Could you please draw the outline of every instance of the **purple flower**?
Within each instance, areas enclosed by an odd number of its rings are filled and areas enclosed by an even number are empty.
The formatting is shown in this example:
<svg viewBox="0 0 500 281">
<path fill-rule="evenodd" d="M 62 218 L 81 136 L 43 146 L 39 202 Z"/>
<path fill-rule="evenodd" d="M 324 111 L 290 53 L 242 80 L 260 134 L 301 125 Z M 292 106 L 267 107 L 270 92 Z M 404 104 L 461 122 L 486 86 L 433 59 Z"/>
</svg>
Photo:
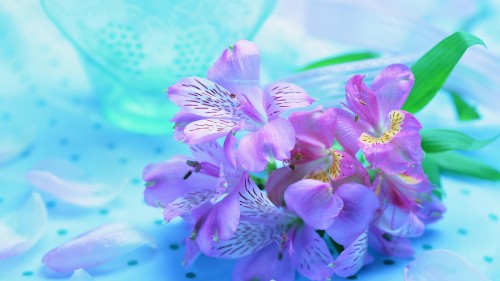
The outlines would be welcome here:
<svg viewBox="0 0 500 281">
<path fill-rule="evenodd" d="M 375 168 L 380 169 L 388 173 L 403 173 L 413 166 L 421 163 L 423 156 L 423 152 L 420 145 L 421 139 L 419 132 L 421 125 L 413 115 L 401 109 L 413 86 L 414 77 L 410 69 L 404 65 L 396 64 L 387 67 L 375 78 L 370 87 L 366 86 L 363 81 L 364 76 L 358 75 L 354 76 L 347 82 L 346 89 L 347 110 L 341 109 L 337 110 L 338 126 L 335 134 L 338 140 L 345 150 L 353 155 L 361 148 L 370 164 Z"/>
<path fill-rule="evenodd" d="M 182 109 L 173 119 L 176 124 L 175 137 L 189 144 L 197 144 L 217 139 L 238 131 L 249 131 L 250 133 L 242 137 L 237 148 L 237 155 L 243 167 L 251 171 L 263 171 L 270 159 L 287 160 L 294 145 L 294 131 L 289 121 L 278 116 L 285 110 L 303 107 L 311 104 L 314 100 L 308 96 L 304 90 L 293 84 L 282 82 L 273 83 L 262 89 L 260 83 L 260 54 L 256 45 L 250 42 L 241 40 L 225 51 L 208 72 L 207 79 L 196 77 L 185 78 L 169 88 L 168 93 L 169 99 Z"/>
<path fill-rule="evenodd" d="M 341 199 L 332 194 L 328 194 L 328 186 L 324 183 L 318 181 L 318 185 L 307 191 L 308 182 L 303 181 L 298 183 L 287 190 L 287 197 L 290 208 L 277 208 L 253 182 L 247 180 L 245 188 L 240 191 L 241 221 L 233 237 L 226 241 L 220 241 L 213 244 L 211 251 L 204 253 L 210 256 L 221 258 L 240 258 L 237 263 L 233 275 L 233 280 L 294 280 L 295 270 L 312 280 L 329 280 L 333 273 L 343 276 L 350 276 L 360 269 L 365 262 L 367 241 L 366 232 L 360 235 L 334 260 L 324 240 L 315 230 L 319 226 L 323 228 L 331 224 L 331 218 L 337 217 L 343 207 Z M 304 201 L 297 197 L 304 195 Z M 323 222 L 323 214 L 326 218 L 327 222 Z M 336 229 L 340 232 L 344 229 Z"/>
<path fill-rule="evenodd" d="M 154 207 L 163 207 L 164 217 L 167 222 L 176 217 L 181 216 L 192 220 L 195 225 L 194 235 L 201 249 L 210 248 L 212 241 L 228 239 L 235 233 L 240 218 L 239 191 L 244 185 L 247 175 L 234 160 L 234 150 L 228 148 L 235 142 L 231 135 L 226 142 L 227 149 L 223 149 L 217 142 L 211 142 L 190 146 L 195 158 L 191 159 L 184 157 L 175 157 L 166 162 L 148 165 L 144 170 L 143 174 L 144 180 L 148 183 L 144 193 L 146 203 Z"/>
</svg>

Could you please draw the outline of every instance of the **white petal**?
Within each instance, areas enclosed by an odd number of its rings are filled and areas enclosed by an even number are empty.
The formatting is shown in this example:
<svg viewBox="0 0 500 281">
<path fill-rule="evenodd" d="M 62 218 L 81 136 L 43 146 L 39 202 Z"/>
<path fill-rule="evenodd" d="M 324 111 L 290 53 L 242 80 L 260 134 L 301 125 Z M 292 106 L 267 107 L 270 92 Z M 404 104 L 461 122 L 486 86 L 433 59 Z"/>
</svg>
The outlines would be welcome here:
<svg viewBox="0 0 500 281">
<path fill-rule="evenodd" d="M 26 178 L 32 185 L 41 190 L 51 194 L 60 199 L 69 203 L 81 206 L 97 206 L 105 204 L 115 198 L 122 190 L 125 185 L 126 181 L 113 183 L 104 183 L 92 178 L 89 173 L 83 170 L 71 163 L 63 160 L 55 159 L 43 161 L 26 174 Z"/>
<path fill-rule="evenodd" d="M 92 281 L 94 280 L 91 275 L 88 274 L 85 270 L 81 269 L 76 269 L 78 270 L 75 270 L 69 281 Z"/>
<path fill-rule="evenodd" d="M 59 272 L 70 272 L 77 269 L 90 269 L 106 263 L 145 246 L 151 249 L 156 249 L 156 244 L 150 236 L 142 231 L 127 224 L 116 223 L 104 225 L 83 234 L 68 242 L 63 244 L 47 253 L 42 260 L 49 268 Z"/>
<path fill-rule="evenodd" d="M 33 192 L 27 201 L 13 212 L 6 215 L 0 221 L 0 259 L 11 257 L 22 253 L 28 250 L 37 243 L 43 234 L 46 228 L 47 218 L 47 212 L 44 203 L 39 194 Z"/>
<path fill-rule="evenodd" d="M 422 253 L 412 262 L 405 267 L 404 274 L 405 281 L 468 281 L 472 280 L 477 281 L 491 281 L 489 278 L 472 266 L 472 265 L 455 254 L 447 250 L 436 250 Z"/>
</svg>

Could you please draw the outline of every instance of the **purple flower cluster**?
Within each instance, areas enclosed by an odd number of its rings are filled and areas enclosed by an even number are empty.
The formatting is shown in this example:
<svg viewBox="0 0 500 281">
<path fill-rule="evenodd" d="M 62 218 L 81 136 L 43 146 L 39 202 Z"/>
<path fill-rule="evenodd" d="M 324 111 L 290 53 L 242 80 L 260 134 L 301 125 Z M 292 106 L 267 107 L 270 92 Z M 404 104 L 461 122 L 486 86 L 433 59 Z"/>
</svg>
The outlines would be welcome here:
<svg viewBox="0 0 500 281">
<path fill-rule="evenodd" d="M 276 82 L 262 89 L 259 78 L 260 58 L 258 47 L 249 41 L 239 41 L 224 52 L 208 72 L 207 78 L 193 77 L 183 79 L 168 89 L 168 98 L 180 107 L 180 112 L 174 117 L 176 138 L 190 146 L 192 157 L 178 156 L 162 163 L 150 164 L 144 169 L 145 199 L 150 206 L 163 208 L 165 222 L 180 216 L 192 224 L 192 233 L 186 240 L 186 265 L 190 264 L 199 253 L 218 258 L 238 259 L 233 274 L 233 280 L 294 280 L 296 271 L 312 280 L 329 280 L 334 274 L 343 277 L 351 276 L 371 260 L 368 247 L 389 256 L 410 257 L 413 252 L 408 238 L 420 236 L 427 224 L 440 218 L 445 209 L 433 192 L 433 187 L 422 170 L 423 154 L 419 132 L 421 125 L 415 117 L 401 109 L 413 85 L 414 79 L 410 69 L 403 65 L 391 65 L 384 69 L 368 87 L 363 81 L 363 76 L 356 75 L 347 82 L 344 108 L 316 108 L 304 111 L 297 110 L 315 102 L 303 89 L 290 83 Z M 263 174 L 267 183 L 259 188 L 252 179 Z M 294 109 L 287 119 L 281 116 L 286 110 Z M 278 163 L 279 169 L 268 169 L 270 163 Z"/>
</svg>

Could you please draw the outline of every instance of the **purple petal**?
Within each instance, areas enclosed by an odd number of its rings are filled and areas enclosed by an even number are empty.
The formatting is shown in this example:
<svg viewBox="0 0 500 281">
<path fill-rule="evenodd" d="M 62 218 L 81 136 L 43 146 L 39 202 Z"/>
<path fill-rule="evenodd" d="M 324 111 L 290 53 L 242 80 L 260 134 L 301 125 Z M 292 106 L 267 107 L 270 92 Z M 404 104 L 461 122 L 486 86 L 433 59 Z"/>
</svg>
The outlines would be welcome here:
<svg viewBox="0 0 500 281">
<path fill-rule="evenodd" d="M 434 222 L 442 218 L 443 213 L 446 212 L 446 207 L 435 195 L 431 194 L 425 198 L 421 200 L 422 207 L 418 211 L 417 215 L 425 224 L 429 224 Z"/>
<path fill-rule="evenodd" d="M 368 235 L 369 245 L 380 253 L 384 255 L 399 258 L 411 258 L 414 254 L 410 240 L 407 238 L 396 237 L 386 233 L 384 233 L 375 227 L 371 227 L 370 230 L 369 237 Z"/>
<path fill-rule="evenodd" d="M 237 157 L 243 168 L 255 172 L 264 170 L 267 166 L 267 162 L 274 160 L 286 160 L 290 158 L 290 152 L 293 148 L 295 144 L 295 133 L 292 126 L 288 120 L 282 118 L 278 118 L 265 125 L 257 131 L 246 135 L 241 139 L 237 148 Z"/>
<path fill-rule="evenodd" d="M 393 64 L 383 69 L 380 73 L 373 81 L 371 85 L 371 88 L 375 94 L 377 101 L 379 113 L 379 116 L 383 117 L 388 115 L 390 111 L 401 109 L 409 94 L 414 84 L 414 76 L 412 73 L 410 68 L 401 64 Z"/>
<path fill-rule="evenodd" d="M 231 133 L 227 135 L 225 140 L 223 149 L 224 149 L 225 156 L 233 167 L 237 166 L 236 146 L 238 141 L 235 136 Z"/>
<path fill-rule="evenodd" d="M 226 136 L 229 132 L 233 131 L 237 131 L 242 126 L 242 122 L 233 120 L 225 119 L 221 119 L 209 118 L 192 122 L 187 125 L 184 129 L 183 133 L 184 139 L 180 140 L 192 145 L 207 142 L 213 141 L 222 137 Z"/>
<path fill-rule="evenodd" d="M 0 260 L 18 255 L 28 250 L 35 245 L 42 236 L 45 231 L 47 222 L 47 213 L 44 202 L 38 193 L 32 193 L 25 203 L 3 217 L 0 219 Z"/>
<path fill-rule="evenodd" d="M 294 253 L 291 254 L 292 263 L 297 271 L 306 277 L 313 280 L 330 280 L 333 273 L 331 266 L 333 259 L 324 240 L 318 235 L 314 229 L 304 226 L 296 231 L 292 239 Z"/>
<path fill-rule="evenodd" d="M 328 169 L 328 173 L 330 180 L 335 181 L 343 179 L 351 176 L 355 173 L 356 169 L 356 164 L 354 159 L 348 154 L 344 152 L 335 150 L 331 154 L 331 163 Z"/>
<path fill-rule="evenodd" d="M 228 240 L 222 240 L 212 243 L 212 248 L 209 252 L 205 252 L 205 254 L 212 257 L 232 259 L 247 256 L 260 250 L 274 242 L 281 234 L 285 230 L 285 225 L 269 223 L 270 224 L 254 223 L 242 220 L 241 220 L 233 237 Z"/>
<path fill-rule="evenodd" d="M 379 205 L 379 201 L 373 192 L 365 186 L 360 184 L 352 183 L 340 186 L 334 193 L 341 198 L 344 204 L 342 209 L 332 225 L 327 229 L 327 233 L 337 242 L 345 246 L 349 245 L 363 233 L 366 231 L 375 211 Z"/>
<path fill-rule="evenodd" d="M 295 280 L 295 271 L 291 264 L 290 257 L 287 253 L 280 252 L 278 247 L 273 244 L 250 256 L 238 260 L 233 271 L 233 280 L 268 280 L 291 281 Z"/>
<path fill-rule="evenodd" d="M 113 184 L 97 182 L 87 178 L 87 173 L 78 167 L 67 161 L 58 159 L 50 159 L 41 162 L 25 175 L 27 180 L 38 189 L 51 194 L 60 199 L 69 203 L 81 206 L 97 206 L 105 204 L 115 198 L 123 189 L 128 181 L 126 178 L 121 181 Z"/>
<path fill-rule="evenodd" d="M 245 40 L 239 40 L 230 48 L 225 50 L 219 58 L 209 70 L 207 74 L 207 78 L 223 86 L 234 93 L 239 93 L 241 88 L 249 86 L 250 87 L 255 86 L 260 87 L 260 52 L 256 44 Z"/>
<path fill-rule="evenodd" d="M 365 154 L 367 160 L 376 168 L 380 169 L 385 172 L 393 174 L 398 173 L 404 173 L 413 166 L 420 165 L 423 158 L 423 152 L 421 146 L 421 137 L 419 133 L 421 126 L 417 119 L 409 113 L 404 111 L 391 111 L 386 125 L 387 130 L 378 138 L 364 132 L 359 138 L 358 144 Z"/>
<path fill-rule="evenodd" d="M 81 269 L 76 269 L 78 270 L 75 270 L 69 281 L 92 281 L 94 280 L 91 275 L 88 274 L 85 270 Z"/>
<path fill-rule="evenodd" d="M 326 229 L 331 226 L 335 218 L 339 213 L 343 206 L 342 199 L 333 193 L 333 190 L 329 184 L 315 180 L 305 179 L 291 185 L 285 192 L 285 200 L 288 208 L 297 214 L 309 225 L 316 229 Z"/>
<path fill-rule="evenodd" d="M 357 273 L 364 265 L 367 254 L 368 240 L 366 231 L 364 232 L 356 238 L 349 246 L 345 248 L 333 263 L 333 266 L 335 274 L 341 277 L 348 277 L 353 275 Z"/>
<path fill-rule="evenodd" d="M 247 220 L 264 222 L 268 222 L 271 220 L 275 223 L 277 223 L 284 220 L 284 216 L 282 212 L 277 208 L 257 186 L 250 178 L 247 178 L 244 183 L 244 187 L 239 191 L 240 198 L 241 218 Z"/>
<path fill-rule="evenodd" d="M 170 121 L 175 123 L 174 130 L 174 138 L 178 141 L 182 141 L 186 139 L 184 132 L 185 127 L 190 123 L 196 121 L 203 119 L 205 119 L 205 117 L 204 117 L 187 112 L 185 109 L 181 109 Z"/>
<path fill-rule="evenodd" d="M 265 106 L 267 115 L 271 120 L 277 117 L 283 112 L 287 110 L 305 107 L 311 104 L 315 101 L 313 98 L 309 97 L 307 93 L 300 87 L 296 85 L 291 83 L 281 82 L 277 82 L 271 84 L 267 86 L 264 92 L 265 98 Z"/>
<path fill-rule="evenodd" d="M 297 143 L 294 149 L 294 156 L 299 154 L 302 161 L 314 160 L 325 156 L 325 150 L 329 149 L 333 144 L 334 140 L 334 132 L 336 124 L 336 112 L 332 109 L 323 110 L 321 106 L 320 106 L 311 111 L 295 112 L 290 115 L 289 120 L 293 126 L 295 131 Z"/>
<path fill-rule="evenodd" d="M 201 251 L 206 254 L 210 254 L 212 247 L 212 242 L 216 242 L 220 240 L 226 241 L 233 237 L 237 229 L 240 220 L 240 216 L 239 193 L 234 192 L 228 195 L 215 205 L 208 215 L 204 220 L 202 225 L 197 234 L 196 239 Z"/>
<path fill-rule="evenodd" d="M 354 156 L 359 149 L 358 138 L 362 133 L 370 130 L 369 125 L 362 119 L 356 118 L 355 115 L 343 109 L 337 108 L 339 109 L 334 109 L 336 113 L 337 119 L 337 123 L 335 131 L 335 137 L 342 146 L 346 152 Z"/>
<path fill-rule="evenodd" d="M 237 109 L 240 105 L 238 99 L 222 86 L 220 86 L 213 82 L 203 78 L 195 77 L 189 77 L 181 80 L 168 89 L 168 95 L 169 99 L 187 113 L 191 113 L 200 116 L 216 118 L 220 118 L 224 117 L 229 118 L 236 117 L 236 113 Z"/>
<path fill-rule="evenodd" d="M 364 77 L 360 75 L 356 75 L 349 79 L 346 85 L 346 94 L 347 108 L 353 112 L 354 114 L 358 115 L 360 119 L 365 121 L 375 127 L 380 123 L 380 117 L 378 111 L 378 102 L 376 98 L 375 94 L 371 89 L 367 87 L 363 81 Z"/>
<path fill-rule="evenodd" d="M 416 259 L 405 267 L 404 274 L 405 281 L 467 281 L 471 280 L 478 281 L 492 281 L 480 271 L 468 262 L 455 254 L 447 250 L 435 250 L 421 253 Z"/>
<path fill-rule="evenodd" d="M 186 250 L 184 259 L 183 260 L 182 264 L 187 267 L 188 267 L 196 260 L 200 253 L 201 253 L 198 245 L 196 242 L 196 240 L 191 237 L 187 237 L 184 241 L 185 241 Z"/>
<path fill-rule="evenodd" d="M 300 165 L 296 166 L 293 170 L 289 167 L 283 167 L 276 170 L 270 175 L 268 180 L 266 183 L 266 191 L 268 196 L 273 203 L 277 206 L 285 206 L 284 195 L 286 190 L 290 185 L 303 179 L 317 164 L 310 165 L 308 164 Z"/>
<path fill-rule="evenodd" d="M 150 236 L 138 229 L 132 227 L 126 224 L 115 223 L 102 226 L 85 233 L 68 242 L 67 242 L 52 250 L 44 256 L 42 261 L 51 269 L 60 272 L 70 272 L 80 268 L 85 269 L 90 269 L 103 264 L 144 246 L 154 249 L 157 246 Z"/>
<path fill-rule="evenodd" d="M 181 195 L 167 205 L 163 206 L 164 210 L 163 212 L 165 221 L 169 222 L 173 219 L 186 213 L 190 212 L 206 203 L 213 197 L 215 193 L 213 189 L 200 189 L 198 190 L 186 191 Z M 181 186 L 176 188 L 183 188 Z"/>
<path fill-rule="evenodd" d="M 402 237 L 418 237 L 422 235 L 425 229 L 424 223 L 411 211 L 402 209 L 391 204 L 386 204 L 383 208 L 381 214 L 373 220 L 374 225 L 378 227 L 381 231 L 393 236 Z"/>
<path fill-rule="evenodd" d="M 184 196 L 188 192 L 210 188 L 214 190 L 218 179 L 205 174 L 192 171 L 193 168 L 186 164 L 187 158 L 183 157 L 175 157 L 165 162 L 150 164 L 146 166 L 143 172 L 143 179 L 148 183 L 144 193 L 146 203 L 154 207 L 165 207 L 178 198 Z"/>
</svg>

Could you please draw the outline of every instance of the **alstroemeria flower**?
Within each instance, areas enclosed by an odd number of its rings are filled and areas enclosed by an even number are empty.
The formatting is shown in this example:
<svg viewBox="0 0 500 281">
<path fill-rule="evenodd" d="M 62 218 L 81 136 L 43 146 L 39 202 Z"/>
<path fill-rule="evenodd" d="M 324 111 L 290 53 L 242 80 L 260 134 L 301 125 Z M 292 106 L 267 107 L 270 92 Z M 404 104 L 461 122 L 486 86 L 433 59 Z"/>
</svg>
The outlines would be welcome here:
<svg viewBox="0 0 500 281">
<path fill-rule="evenodd" d="M 414 77 L 410 69 L 406 65 L 396 64 L 387 67 L 375 78 L 370 87 L 366 86 L 363 81 L 364 76 L 358 75 L 351 78 L 346 84 L 346 109 L 337 109 L 338 126 L 335 135 L 346 151 L 354 155 L 361 148 L 371 165 L 388 173 L 403 173 L 413 166 L 420 164 L 423 158 L 423 152 L 421 148 L 421 137 L 419 133 L 421 126 L 417 119 L 411 114 L 401 109 L 413 86 Z"/>
<path fill-rule="evenodd" d="M 381 173 L 377 175 L 372 185 L 372 189 L 379 198 L 381 207 L 377 212 L 373 220 L 371 229 L 373 238 L 371 239 L 373 246 L 383 254 L 401 257 L 408 257 L 414 254 L 410 244 L 406 238 L 417 237 L 423 234 L 425 228 L 425 224 L 432 222 L 440 218 L 445 209 L 443 206 L 432 193 L 433 187 L 426 177 L 424 172 L 420 166 L 415 166 L 405 173 L 399 174 L 389 174 Z"/>
<path fill-rule="evenodd" d="M 347 276 L 346 270 L 358 269 L 362 266 L 366 254 L 366 234 L 347 247 L 348 251 L 343 252 L 335 262 L 324 240 L 315 230 L 316 226 L 323 224 L 321 215 L 322 211 L 328 216 L 335 217 L 342 207 L 341 200 L 328 195 L 315 205 L 307 205 L 308 200 L 313 198 L 316 191 L 311 191 L 303 202 L 297 199 L 290 200 L 290 205 L 292 209 L 276 207 L 253 182 L 247 181 L 245 188 L 240 191 L 241 221 L 235 234 L 230 240 L 215 242 L 210 252 L 205 252 L 207 255 L 220 258 L 242 258 L 237 263 L 233 276 L 233 280 L 294 280 L 295 270 L 312 280 L 329 280 L 334 272 L 342 276 Z M 290 197 L 294 198 L 297 192 L 302 193 L 302 184 L 298 183 L 296 187 L 291 187 Z M 358 248 L 360 244 L 365 244 L 364 248 Z M 299 214 L 305 214 L 311 212 L 303 217 Z"/>
<path fill-rule="evenodd" d="M 178 216 L 186 216 L 195 212 L 200 214 L 192 216 L 198 219 L 197 223 L 200 227 L 196 229 L 200 247 L 209 247 L 212 240 L 229 239 L 234 233 L 239 222 L 240 213 L 239 198 L 239 192 L 248 174 L 234 161 L 234 149 L 224 149 L 216 142 L 209 142 L 204 144 L 190 146 L 194 157 L 190 159 L 186 157 L 175 157 L 166 162 L 148 165 L 144 170 L 143 177 L 147 184 L 144 194 L 146 203 L 154 207 L 163 207 L 164 218 L 167 222 Z M 232 146 L 232 141 L 226 141 L 227 146 Z"/>
<path fill-rule="evenodd" d="M 294 112 L 289 118 L 296 132 L 296 144 L 292 152 L 290 166 L 281 168 L 273 172 L 270 176 L 266 186 L 269 198 L 278 206 L 285 205 L 296 212 L 304 218 L 310 216 L 318 216 L 317 223 L 311 221 L 313 228 L 326 230 L 331 237 L 344 246 L 349 245 L 366 230 L 372 216 L 378 205 L 378 200 L 369 187 L 369 176 L 360 162 L 345 152 L 330 149 L 334 141 L 333 132 L 336 124 L 335 112 L 331 109 L 324 110 L 319 107 L 314 110 L 307 112 Z M 308 210 L 308 208 L 317 208 L 322 206 L 343 205 L 342 211 L 334 215 L 322 210 L 317 214 Z M 302 209 L 295 209 L 295 204 L 302 205 Z"/>
<path fill-rule="evenodd" d="M 169 99 L 182 109 L 172 120 L 177 123 L 175 137 L 189 144 L 197 144 L 217 139 L 225 136 L 232 132 L 245 131 L 251 132 L 241 138 L 237 148 L 237 154 L 240 162 L 244 168 L 253 171 L 260 171 L 265 169 L 269 160 L 273 159 L 282 160 L 287 160 L 294 145 L 295 133 L 289 121 L 279 116 L 285 110 L 303 107 L 311 104 L 314 100 L 308 96 L 304 90 L 293 84 L 282 82 L 273 83 L 262 89 L 260 83 L 260 54 L 257 46 L 249 41 L 240 40 L 224 52 L 207 73 L 207 79 L 196 77 L 184 78 L 167 90 Z"/>
</svg>

